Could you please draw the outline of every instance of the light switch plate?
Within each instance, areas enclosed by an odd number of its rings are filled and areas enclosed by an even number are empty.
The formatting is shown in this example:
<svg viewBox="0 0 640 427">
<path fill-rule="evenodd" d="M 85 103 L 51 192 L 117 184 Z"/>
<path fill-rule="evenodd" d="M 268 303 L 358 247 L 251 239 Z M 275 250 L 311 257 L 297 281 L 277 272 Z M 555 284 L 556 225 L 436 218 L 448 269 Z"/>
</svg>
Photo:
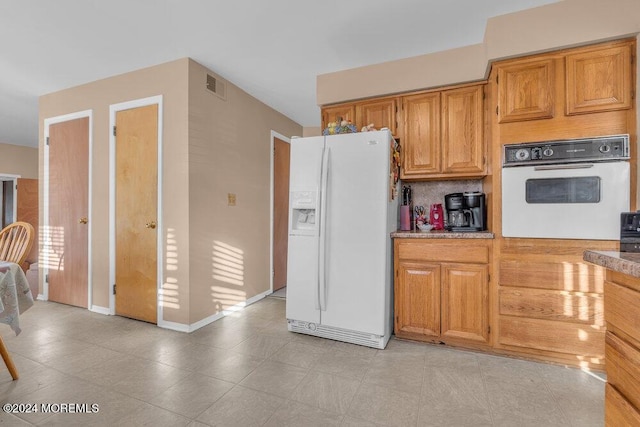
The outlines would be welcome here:
<svg viewBox="0 0 640 427">
<path fill-rule="evenodd" d="M 228 206 L 235 206 L 236 204 L 236 194 L 234 193 L 228 193 Z"/>
</svg>

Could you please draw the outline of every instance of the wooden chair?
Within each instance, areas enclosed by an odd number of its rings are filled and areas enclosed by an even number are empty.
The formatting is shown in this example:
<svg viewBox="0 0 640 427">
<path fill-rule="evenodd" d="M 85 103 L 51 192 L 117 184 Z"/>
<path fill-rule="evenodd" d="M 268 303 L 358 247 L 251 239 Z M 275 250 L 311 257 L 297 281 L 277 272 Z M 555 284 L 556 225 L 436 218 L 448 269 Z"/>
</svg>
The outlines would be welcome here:
<svg viewBox="0 0 640 427">
<path fill-rule="evenodd" d="M 23 264 L 30 251 L 33 244 L 35 235 L 33 226 L 25 222 L 16 222 L 9 225 L 0 231 L 0 261 L 5 261 L 15 263 L 19 265 L 23 269 Z M 14 380 L 18 380 L 18 373 L 16 368 L 1 337 L 0 338 L 0 354 L 11 375 Z"/>
<path fill-rule="evenodd" d="M 33 226 L 25 222 L 14 222 L 0 231 L 0 261 L 4 261 L 16 263 L 24 269 L 23 264 L 33 245 L 35 233 Z"/>
</svg>

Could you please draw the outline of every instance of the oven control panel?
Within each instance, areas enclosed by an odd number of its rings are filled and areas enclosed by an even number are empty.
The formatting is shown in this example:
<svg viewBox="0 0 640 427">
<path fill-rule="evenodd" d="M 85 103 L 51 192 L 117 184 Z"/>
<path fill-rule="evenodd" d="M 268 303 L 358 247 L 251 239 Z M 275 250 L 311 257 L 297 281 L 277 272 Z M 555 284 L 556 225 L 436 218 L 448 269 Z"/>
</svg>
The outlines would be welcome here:
<svg viewBox="0 0 640 427">
<path fill-rule="evenodd" d="M 504 145 L 503 167 L 560 163 L 588 162 L 601 161 L 624 160 L 629 159 L 629 135 L 615 135 L 613 136 L 576 139 L 514 144 L 508 144 Z"/>
</svg>

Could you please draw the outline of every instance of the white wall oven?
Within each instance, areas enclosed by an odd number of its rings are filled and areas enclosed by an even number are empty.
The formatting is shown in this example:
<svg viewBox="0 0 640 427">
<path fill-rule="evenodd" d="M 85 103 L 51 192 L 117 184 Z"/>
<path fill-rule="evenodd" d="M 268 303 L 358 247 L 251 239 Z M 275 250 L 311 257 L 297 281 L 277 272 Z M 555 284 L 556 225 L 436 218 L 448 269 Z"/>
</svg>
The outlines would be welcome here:
<svg viewBox="0 0 640 427">
<path fill-rule="evenodd" d="M 620 214 L 630 210 L 629 135 L 616 135 L 601 137 L 504 145 L 502 176 L 502 237 L 602 240 L 618 240 L 620 236 Z"/>
</svg>

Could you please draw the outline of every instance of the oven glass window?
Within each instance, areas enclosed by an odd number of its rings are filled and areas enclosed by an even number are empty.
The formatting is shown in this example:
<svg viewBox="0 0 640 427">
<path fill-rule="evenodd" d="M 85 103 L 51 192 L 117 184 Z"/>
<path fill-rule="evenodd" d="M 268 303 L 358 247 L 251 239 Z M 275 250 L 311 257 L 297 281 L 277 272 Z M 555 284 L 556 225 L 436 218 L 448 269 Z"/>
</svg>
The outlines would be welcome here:
<svg viewBox="0 0 640 427">
<path fill-rule="evenodd" d="M 578 203 L 598 203 L 600 200 L 600 177 L 593 176 L 587 177 L 548 178 L 540 179 L 528 179 L 526 182 L 526 193 L 525 197 L 527 203 L 536 204 Z"/>
</svg>

